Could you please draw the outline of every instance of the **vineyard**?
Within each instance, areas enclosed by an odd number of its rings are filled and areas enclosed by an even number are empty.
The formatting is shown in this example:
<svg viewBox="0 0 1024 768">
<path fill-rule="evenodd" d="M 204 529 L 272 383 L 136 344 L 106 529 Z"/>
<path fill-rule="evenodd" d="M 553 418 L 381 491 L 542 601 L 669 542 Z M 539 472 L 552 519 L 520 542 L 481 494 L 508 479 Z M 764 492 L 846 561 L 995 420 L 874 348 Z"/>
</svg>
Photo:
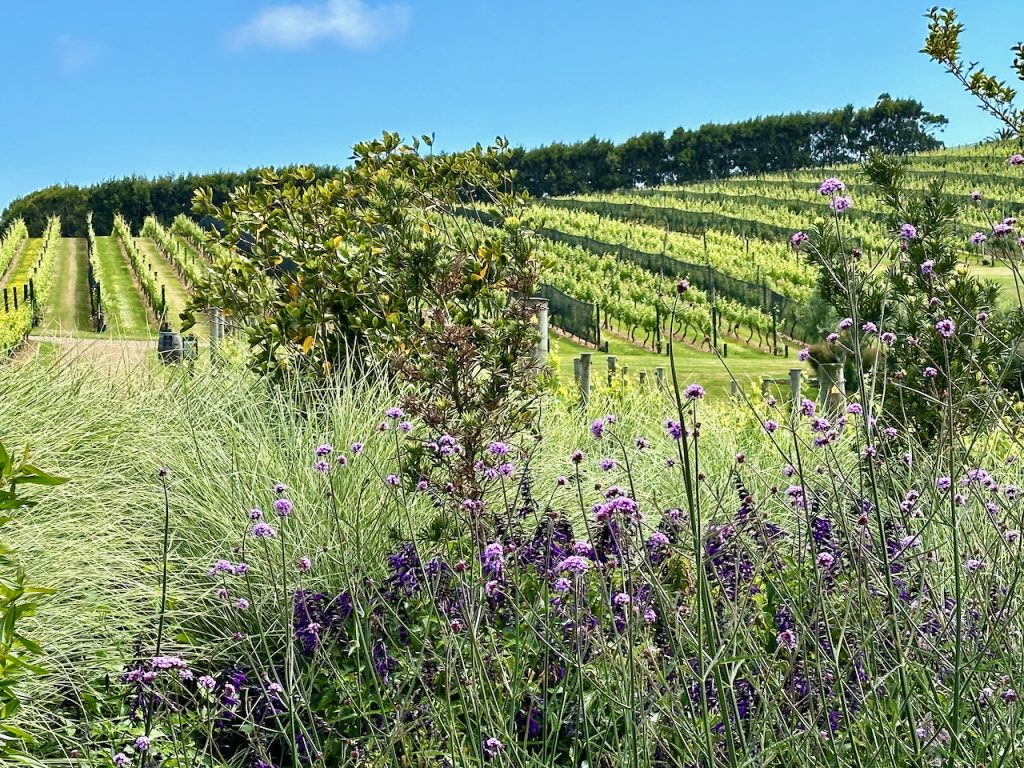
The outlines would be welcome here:
<svg viewBox="0 0 1024 768">
<path fill-rule="evenodd" d="M 882 202 L 850 166 L 757 177 L 738 177 L 719 181 L 542 199 L 529 211 L 529 220 L 540 230 L 545 281 L 565 296 L 594 306 L 598 324 L 645 348 L 661 349 L 668 333 L 698 349 L 721 338 L 775 356 L 785 341 L 812 341 L 824 335 L 806 312 L 817 282 L 816 270 L 790 242 L 791 236 L 837 214 L 830 208 L 831 199 L 818 191 L 823 177 L 843 178 L 853 205 L 842 213 L 848 245 L 878 257 L 898 242 L 898 233 L 887 227 Z M 920 154 L 912 158 L 907 173 L 910 189 L 923 189 L 938 182 L 964 206 L 958 229 L 963 245 L 962 259 L 974 272 L 999 284 L 1007 300 L 1015 295 L 1014 269 L 995 263 L 984 240 L 971 242 L 974 232 L 991 233 L 998 224 L 1019 214 L 1020 171 L 1006 163 L 1010 148 L 996 144 L 979 145 Z M 678 311 L 678 326 L 669 330 L 666 308 L 681 277 L 691 284 Z M 571 327 L 566 330 L 586 342 L 596 341 L 586 328 Z"/>
<path fill-rule="evenodd" d="M 883 203 L 850 166 L 808 171 L 541 199 L 527 210 L 527 220 L 537 230 L 536 251 L 543 266 L 541 294 L 549 300 L 553 328 L 566 337 L 559 367 L 571 376 L 570 355 L 588 347 L 626 359 L 648 370 L 664 365 L 670 337 L 694 371 L 729 355 L 749 378 L 781 376 L 792 366 L 793 349 L 823 336 L 810 312 L 818 275 L 800 251 L 791 247 L 790 236 L 836 214 L 818 188 L 824 176 L 843 178 L 853 205 L 841 214 L 850 244 L 870 254 L 883 254 L 897 238 L 884 219 Z M 224 246 L 208 244 L 199 223 L 184 214 L 165 224 L 150 216 L 135 224 L 116 214 L 111 232 L 97 237 L 90 215 L 84 240 L 59 243 L 60 221 L 51 221 L 42 238 L 32 239 L 22 221 L 15 221 L 0 239 L 0 278 L 6 302 L 0 315 L 0 353 L 8 355 L 44 320 L 46 332 L 95 338 L 150 339 L 165 324 L 177 330 L 192 291 L 212 264 L 227 263 Z M 973 232 L 991 232 L 995 224 L 1018 213 L 1019 169 L 1008 166 L 1006 146 L 985 144 L 914 155 L 907 171 L 911 188 L 923 189 L 938 181 L 964 205 L 958 229 L 963 239 L 963 258 L 973 271 L 998 283 L 1007 299 L 1015 295 L 1015 269 L 994 262 L 985 243 L 969 244 Z M 496 224 L 483 209 L 461 210 L 483 228 Z M 194 328 L 202 339 L 208 335 L 205 317 Z M 690 286 L 677 300 L 677 287 L 682 279 Z M 67 296 L 51 297 L 52 285 Z"/>
</svg>

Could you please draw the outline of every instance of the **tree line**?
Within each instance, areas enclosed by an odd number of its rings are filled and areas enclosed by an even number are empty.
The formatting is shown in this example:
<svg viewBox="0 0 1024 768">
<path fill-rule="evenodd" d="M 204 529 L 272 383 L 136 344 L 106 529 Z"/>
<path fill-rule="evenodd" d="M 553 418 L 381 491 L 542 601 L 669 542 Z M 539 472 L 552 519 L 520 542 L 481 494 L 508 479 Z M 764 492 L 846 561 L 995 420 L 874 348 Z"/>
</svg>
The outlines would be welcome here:
<svg viewBox="0 0 1024 768">
<path fill-rule="evenodd" d="M 731 124 L 706 124 L 694 130 L 678 128 L 668 135 L 663 132 L 644 132 L 619 144 L 595 138 L 572 144 L 556 143 L 533 149 L 513 148 L 507 160 L 520 188 L 534 195 L 560 195 L 722 178 L 738 174 L 758 174 L 860 161 L 872 148 L 897 156 L 942 147 L 942 143 L 932 134 L 948 122 L 944 116 L 927 112 L 917 99 L 896 99 L 884 93 L 873 106 L 855 110 L 852 105 L 830 111 L 761 117 Z M 14 200 L 0 218 L 0 232 L 14 219 L 23 217 L 32 235 L 39 237 L 51 215 L 61 216 L 65 236 L 85 237 L 86 213 L 93 211 L 95 232 L 105 235 L 112 230 L 114 214 L 119 212 L 137 226 L 150 214 L 166 225 L 178 214 L 191 211 L 193 192 L 198 188 L 212 188 L 214 204 L 223 204 L 232 189 L 257 182 L 262 168 L 247 171 L 109 180 L 91 186 L 61 185 L 47 187 Z M 317 177 L 334 176 L 340 171 L 336 166 L 316 166 Z"/>
<path fill-rule="evenodd" d="M 872 148 L 897 156 L 941 147 L 943 143 L 932 135 L 949 121 L 943 116 L 926 112 L 919 100 L 895 99 L 883 93 L 874 106 L 854 110 L 852 105 L 826 112 L 812 112 L 762 117 L 729 124 L 706 124 L 695 130 L 678 128 L 669 135 L 659 131 L 642 133 L 619 144 L 595 138 L 572 144 L 557 143 L 530 150 L 518 149 L 513 151 L 512 166 L 518 171 L 518 183 L 535 195 L 559 195 L 604 191 L 621 188 L 718 179 L 740 174 L 759 174 L 861 161 Z"/>
<path fill-rule="evenodd" d="M 226 201 L 230 192 L 237 187 L 255 184 L 265 169 L 257 168 L 239 172 L 221 171 L 205 174 L 191 174 L 150 178 L 136 176 L 109 180 L 89 186 L 53 185 L 13 200 L 0 218 L 0 231 L 6 231 L 7 222 L 23 218 L 31 235 L 38 236 L 51 215 L 60 215 L 63 226 L 63 235 L 69 237 L 86 237 L 86 216 L 91 210 L 96 234 L 102 236 L 111 234 L 115 214 L 120 213 L 135 227 L 140 227 L 147 216 L 154 216 L 166 226 L 180 213 L 191 213 L 194 191 L 200 188 L 212 188 L 214 201 L 220 204 Z M 333 166 L 314 166 L 318 177 L 336 176 L 340 169 Z"/>
</svg>

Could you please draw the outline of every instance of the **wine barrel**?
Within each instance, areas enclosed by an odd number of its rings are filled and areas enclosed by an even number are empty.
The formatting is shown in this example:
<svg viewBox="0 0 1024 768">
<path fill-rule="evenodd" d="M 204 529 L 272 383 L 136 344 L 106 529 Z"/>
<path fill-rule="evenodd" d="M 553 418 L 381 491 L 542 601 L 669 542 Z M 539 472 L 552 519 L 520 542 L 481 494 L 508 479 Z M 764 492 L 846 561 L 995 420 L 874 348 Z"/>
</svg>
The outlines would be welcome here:
<svg viewBox="0 0 1024 768">
<path fill-rule="evenodd" d="M 181 362 L 183 355 L 183 344 L 181 334 L 170 331 L 160 331 L 158 339 L 158 356 L 163 364 L 173 364 Z"/>
</svg>

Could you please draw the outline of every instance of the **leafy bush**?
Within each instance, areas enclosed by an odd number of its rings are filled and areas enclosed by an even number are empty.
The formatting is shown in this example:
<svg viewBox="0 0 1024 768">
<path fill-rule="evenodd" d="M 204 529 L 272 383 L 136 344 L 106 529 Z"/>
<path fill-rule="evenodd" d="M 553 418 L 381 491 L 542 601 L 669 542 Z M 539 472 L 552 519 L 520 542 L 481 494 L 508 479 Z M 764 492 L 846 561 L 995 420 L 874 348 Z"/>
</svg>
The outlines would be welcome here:
<svg viewBox="0 0 1024 768">
<path fill-rule="evenodd" d="M 14 553 L 0 541 L 0 758 L 7 756 L 13 757 L 20 742 L 31 739 L 31 735 L 13 725 L 10 721 L 22 706 L 17 687 L 30 675 L 40 674 L 42 670 L 29 662 L 29 657 L 41 651 L 36 643 L 21 633 L 18 626 L 22 619 L 32 614 L 36 608 L 35 597 L 48 594 L 49 590 L 27 584 L 23 568 L 17 563 Z M 17 486 L 26 484 L 55 485 L 65 481 L 43 472 L 28 462 L 28 453 L 16 460 L 0 442 L 0 530 L 10 521 L 9 511 L 33 507 L 35 502 L 20 495 Z"/>
</svg>

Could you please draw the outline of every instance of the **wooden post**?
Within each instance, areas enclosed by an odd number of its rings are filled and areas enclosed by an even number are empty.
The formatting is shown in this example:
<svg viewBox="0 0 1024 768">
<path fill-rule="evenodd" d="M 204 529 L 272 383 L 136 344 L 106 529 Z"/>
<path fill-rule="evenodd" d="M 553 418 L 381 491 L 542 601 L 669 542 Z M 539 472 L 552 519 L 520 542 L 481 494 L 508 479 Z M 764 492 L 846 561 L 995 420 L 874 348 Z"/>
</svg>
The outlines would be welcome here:
<svg viewBox="0 0 1024 768">
<path fill-rule="evenodd" d="M 739 396 L 740 392 L 739 384 L 736 379 L 730 379 L 730 395 L 735 398 Z"/>
<path fill-rule="evenodd" d="M 641 370 L 638 375 L 638 381 L 641 387 L 645 386 L 646 382 L 647 372 L 643 370 Z"/>
<path fill-rule="evenodd" d="M 548 300 L 541 297 L 535 297 L 533 300 L 536 311 L 538 332 L 539 336 L 537 345 L 535 349 L 535 362 L 537 367 L 541 369 L 545 366 L 547 358 L 549 327 L 549 304 Z"/>
<path fill-rule="evenodd" d="M 793 402 L 793 410 L 799 409 L 801 397 L 801 376 L 802 372 L 800 368 L 796 368 L 789 371 L 789 379 L 791 395 Z"/>
<path fill-rule="evenodd" d="M 723 358 L 727 358 L 728 356 L 728 346 L 727 342 L 723 342 Z"/>
<path fill-rule="evenodd" d="M 625 381 L 629 370 L 629 366 L 625 365 L 622 368 L 622 377 L 624 383 Z"/>
<path fill-rule="evenodd" d="M 817 402 L 824 408 L 828 403 L 829 394 L 835 384 L 837 377 L 837 369 L 840 365 L 836 363 L 824 363 L 818 366 L 819 388 Z"/>
<path fill-rule="evenodd" d="M 665 368 L 660 366 L 655 368 L 655 376 L 657 383 L 660 388 L 664 388 L 666 385 L 665 378 Z"/>
<path fill-rule="evenodd" d="M 616 369 L 617 357 L 614 355 L 608 355 L 606 359 L 607 360 L 608 374 L 608 382 L 609 386 L 611 385 L 613 380 Z"/>
<path fill-rule="evenodd" d="M 585 407 L 589 402 L 591 386 L 591 353 L 581 353 L 580 360 L 580 372 L 582 400 Z"/>
</svg>

